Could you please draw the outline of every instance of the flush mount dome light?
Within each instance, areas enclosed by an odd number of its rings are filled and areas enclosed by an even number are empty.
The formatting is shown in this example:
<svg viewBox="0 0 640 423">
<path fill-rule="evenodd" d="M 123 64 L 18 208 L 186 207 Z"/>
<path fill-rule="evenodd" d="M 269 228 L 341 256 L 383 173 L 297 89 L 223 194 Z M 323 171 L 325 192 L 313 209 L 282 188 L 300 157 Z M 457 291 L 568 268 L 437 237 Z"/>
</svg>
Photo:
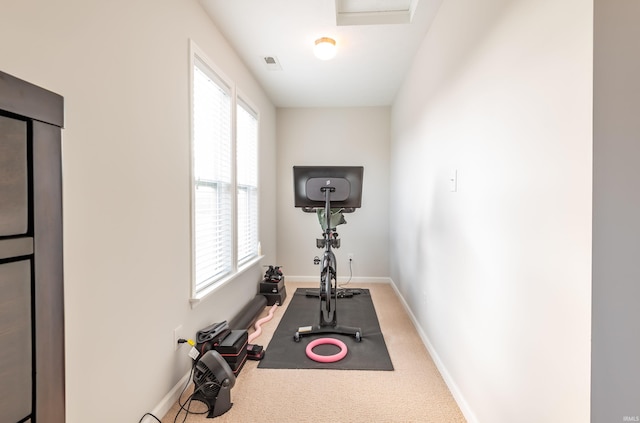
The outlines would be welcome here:
<svg viewBox="0 0 640 423">
<path fill-rule="evenodd" d="M 336 54 L 336 43 L 334 39 L 326 37 L 323 37 L 316 40 L 315 43 L 314 53 L 316 57 L 322 60 L 329 60 L 333 58 Z"/>
</svg>

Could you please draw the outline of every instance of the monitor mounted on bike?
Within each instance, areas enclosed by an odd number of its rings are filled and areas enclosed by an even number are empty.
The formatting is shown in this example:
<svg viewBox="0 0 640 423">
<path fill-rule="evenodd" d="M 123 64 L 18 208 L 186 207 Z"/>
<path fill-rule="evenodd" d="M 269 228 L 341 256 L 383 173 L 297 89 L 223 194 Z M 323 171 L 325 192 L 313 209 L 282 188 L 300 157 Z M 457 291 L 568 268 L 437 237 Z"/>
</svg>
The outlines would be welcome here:
<svg viewBox="0 0 640 423">
<path fill-rule="evenodd" d="M 304 208 L 320 208 L 325 206 L 326 190 L 330 189 L 331 208 L 360 208 L 362 199 L 363 166 L 293 166 L 294 190 L 294 206 Z"/>
</svg>

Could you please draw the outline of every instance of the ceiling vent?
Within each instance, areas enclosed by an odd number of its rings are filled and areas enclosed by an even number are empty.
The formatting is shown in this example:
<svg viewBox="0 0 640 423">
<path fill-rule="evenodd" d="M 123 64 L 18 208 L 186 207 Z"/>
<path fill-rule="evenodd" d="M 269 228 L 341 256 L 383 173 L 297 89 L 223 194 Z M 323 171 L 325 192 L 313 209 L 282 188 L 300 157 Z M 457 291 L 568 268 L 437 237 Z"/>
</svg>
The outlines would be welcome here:
<svg viewBox="0 0 640 423">
<path fill-rule="evenodd" d="M 336 22 L 338 26 L 359 25 L 403 24 L 410 24 L 414 12 L 417 6 L 418 0 L 335 0 L 336 4 Z"/>
<path fill-rule="evenodd" d="M 267 69 L 273 71 L 277 71 L 282 70 L 282 68 L 276 56 L 264 56 L 263 59 L 265 65 Z"/>
</svg>

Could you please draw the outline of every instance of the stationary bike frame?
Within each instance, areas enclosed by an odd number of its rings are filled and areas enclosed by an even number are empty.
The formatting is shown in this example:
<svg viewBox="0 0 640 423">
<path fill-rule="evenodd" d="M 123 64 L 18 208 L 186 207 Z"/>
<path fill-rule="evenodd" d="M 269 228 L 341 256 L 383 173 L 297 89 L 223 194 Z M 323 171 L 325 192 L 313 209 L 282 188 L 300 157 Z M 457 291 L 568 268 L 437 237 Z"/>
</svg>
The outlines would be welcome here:
<svg viewBox="0 0 640 423">
<path fill-rule="evenodd" d="M 317 246 L 324 249 L 321 265 L 319 298 L 320 302 L 319 324 L 316 326 L 310 326 L 300 327 L 294 336 L 294 340 L 298 342 L 302 336 L 317 334 L 342 334 L 354 336 L 359 343 L 362 337 L 362 332 L 360 328 L 342 326 L 337 324 L 337 301 L 338 297 L 337 274 L 336 270 L 337 264 L 332 248 L 339 248 L 340 242 L 336 229 L 331 227 L 331 213 L 330 198 L 331 192 L 336 191 L 333 186 L 321 187 L 321 191 L 325 193 L 325 212 L 326 228 L 323 234 L 323 239 L 317 239 Z M 302 210 L 310 212 L 316 210 L 311 208 Z"/>
<path fill-rule="evenodd" d="M 325 218 L 327 223 L 322 242 L 324 249 L 323 256 L 321 262 L 320 287 L 320 326 L 337 326 L 337 262 L 331 247 L 339 248 L 340 242 L 335 228 L 331 228 L 330 198 L 330 193 L 336 189 L 332 187 L 324 187 L 320 189 L 325 192 L 326 201 L 325 210 Z M 332 291 L 333 293 L 333 305 L 332 302 Z"/>
</svg>

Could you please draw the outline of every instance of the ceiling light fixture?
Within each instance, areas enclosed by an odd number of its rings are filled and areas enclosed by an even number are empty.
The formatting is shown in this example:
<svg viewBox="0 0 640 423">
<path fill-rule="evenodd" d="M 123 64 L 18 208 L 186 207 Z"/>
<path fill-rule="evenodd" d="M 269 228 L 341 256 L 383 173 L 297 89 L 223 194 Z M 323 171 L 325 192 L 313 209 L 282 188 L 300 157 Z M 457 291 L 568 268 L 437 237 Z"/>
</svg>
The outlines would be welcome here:
<svg viewBox="0 0 640 423">
<path fill-rule="evenodd" d="M 329 60 L 333 58 L 336 54 L 336 42 L 333 38 L 323 37 L 316 40 L 315 43 L 314 53 L 318 59 L 323 60 Z"/>
</svg>

